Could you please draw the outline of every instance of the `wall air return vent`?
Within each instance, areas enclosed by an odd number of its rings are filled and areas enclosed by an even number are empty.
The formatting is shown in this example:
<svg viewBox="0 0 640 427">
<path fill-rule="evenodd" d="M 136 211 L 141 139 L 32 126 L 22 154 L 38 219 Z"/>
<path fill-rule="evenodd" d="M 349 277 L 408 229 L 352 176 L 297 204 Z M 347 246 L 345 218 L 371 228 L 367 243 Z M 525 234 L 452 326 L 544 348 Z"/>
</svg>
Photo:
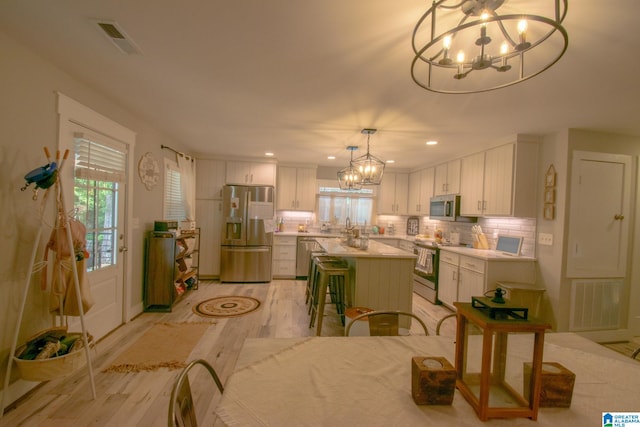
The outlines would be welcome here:
<svg viewBox="0 0 640 427">
<path fill-rule="evenodd" d="M 112 21 L 96 20 L 95 23 L 103 35 L 109 40 L 123 53 L 128 55 L 143 54 L 139 48 L 117 23 Z"/>
</svg>

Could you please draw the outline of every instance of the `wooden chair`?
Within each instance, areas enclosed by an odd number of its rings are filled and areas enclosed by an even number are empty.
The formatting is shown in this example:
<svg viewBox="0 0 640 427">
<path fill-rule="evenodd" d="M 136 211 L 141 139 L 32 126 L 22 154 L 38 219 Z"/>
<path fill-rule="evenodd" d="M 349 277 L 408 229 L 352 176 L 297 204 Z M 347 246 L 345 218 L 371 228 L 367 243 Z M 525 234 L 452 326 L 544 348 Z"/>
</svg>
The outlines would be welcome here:
<svg viewBox="0 0 640 427">
<path fill-rule="evenodd" d="M 363 313 L 351 319 L 346 328 L 345 332 L 345 336 L 349 336 L 350 330 L 353 324 L 360 319 L 367 318 L 369 324 L 370 336 L 399 336 L 399 320 L 400 316 L 408 316 L 418 321 L 424 331 L 425 335 L 429 335 L 426 324 L 416 315 L 414 313 L 394 310 L 377 310 Z"/>
<path fill-rule="evenodd" d="M 631 358 L 636 359 L 637 357 L 640 353 L 640 347 L 639 347 L 632 353 Z"/>
<path fill-rule="evenodd" d="M 202 359 L 198 359 L 192 361 L 185 367 L 177 378 L 172 389 L 168 414 L 168 427 L 196 427 L 197 423 L 194 402 L 188 375 L 190 370 L 197 365 L 203 366 L 213 379 L 220 393 L 223 393 L 224 388 L 217 374 L 212 366 L 206 361 Z"/>
</svg>

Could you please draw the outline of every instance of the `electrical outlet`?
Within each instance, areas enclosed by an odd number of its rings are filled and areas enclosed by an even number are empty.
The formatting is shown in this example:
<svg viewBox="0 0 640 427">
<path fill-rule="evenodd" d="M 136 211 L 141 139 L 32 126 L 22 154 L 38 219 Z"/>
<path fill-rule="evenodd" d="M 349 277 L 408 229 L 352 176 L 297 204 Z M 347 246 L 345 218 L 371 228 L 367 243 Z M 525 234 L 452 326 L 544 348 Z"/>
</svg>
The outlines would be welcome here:
<svg viewBox="0 0 640 427">
<path fill-rule="evenodd" d="M 553 234 L 547 233 L 539 233 L 538 236 L 538 243 L 541 245 L 549 245 L 549 246 L 553 244 Z"/>
</svg>

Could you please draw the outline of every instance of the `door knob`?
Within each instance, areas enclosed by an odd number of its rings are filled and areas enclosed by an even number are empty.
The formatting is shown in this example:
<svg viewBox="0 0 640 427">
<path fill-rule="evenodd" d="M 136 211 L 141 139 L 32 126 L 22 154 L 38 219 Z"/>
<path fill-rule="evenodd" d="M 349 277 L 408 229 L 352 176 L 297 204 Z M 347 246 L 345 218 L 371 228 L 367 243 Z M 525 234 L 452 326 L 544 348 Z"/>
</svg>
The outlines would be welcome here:
<svg viewBox="0 0 640 427">
<path fill-rule="evenodd" d="M 614 217 L 615 220 L 622 220 L 624 219 L 624 215 L 618 214 L 617 213 Z"/>
<path fill-rule="evenodd" d="M 123 246 L 119 248 L 119 252 L 122 252 L 120 253 L 128 251 L 128 248 L 125 246 Z"/>
</svg>

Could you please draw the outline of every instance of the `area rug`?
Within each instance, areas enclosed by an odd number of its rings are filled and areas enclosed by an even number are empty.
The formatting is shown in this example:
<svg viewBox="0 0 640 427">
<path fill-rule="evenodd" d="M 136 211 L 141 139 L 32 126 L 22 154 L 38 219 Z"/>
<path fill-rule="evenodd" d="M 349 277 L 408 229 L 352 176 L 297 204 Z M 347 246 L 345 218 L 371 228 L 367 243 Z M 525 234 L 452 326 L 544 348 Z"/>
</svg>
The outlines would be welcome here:
<svg viewBox="0 0 640 427">
<path fill-rule="evenodd" d="M 193 311 L 200 316 L 209 317 L 234 317 L 241 316 L 254 311 L 258 309 L 260 305 L 260 301 L 252 297 L 240 296 L 223 296 L 206 300 L 193 307 Z"/>
<path fill-rule="evenodd" d="M 130 372 L 153 371 L 163 367 L 171 370 L 180 369 L 186 366 L 186 361 L 192 351 L 212 323 L 203 322 L 189 323 L 156 323 L 138 339 L 126 348 L 103 372 L 126 373 Z"/>
</svg>

